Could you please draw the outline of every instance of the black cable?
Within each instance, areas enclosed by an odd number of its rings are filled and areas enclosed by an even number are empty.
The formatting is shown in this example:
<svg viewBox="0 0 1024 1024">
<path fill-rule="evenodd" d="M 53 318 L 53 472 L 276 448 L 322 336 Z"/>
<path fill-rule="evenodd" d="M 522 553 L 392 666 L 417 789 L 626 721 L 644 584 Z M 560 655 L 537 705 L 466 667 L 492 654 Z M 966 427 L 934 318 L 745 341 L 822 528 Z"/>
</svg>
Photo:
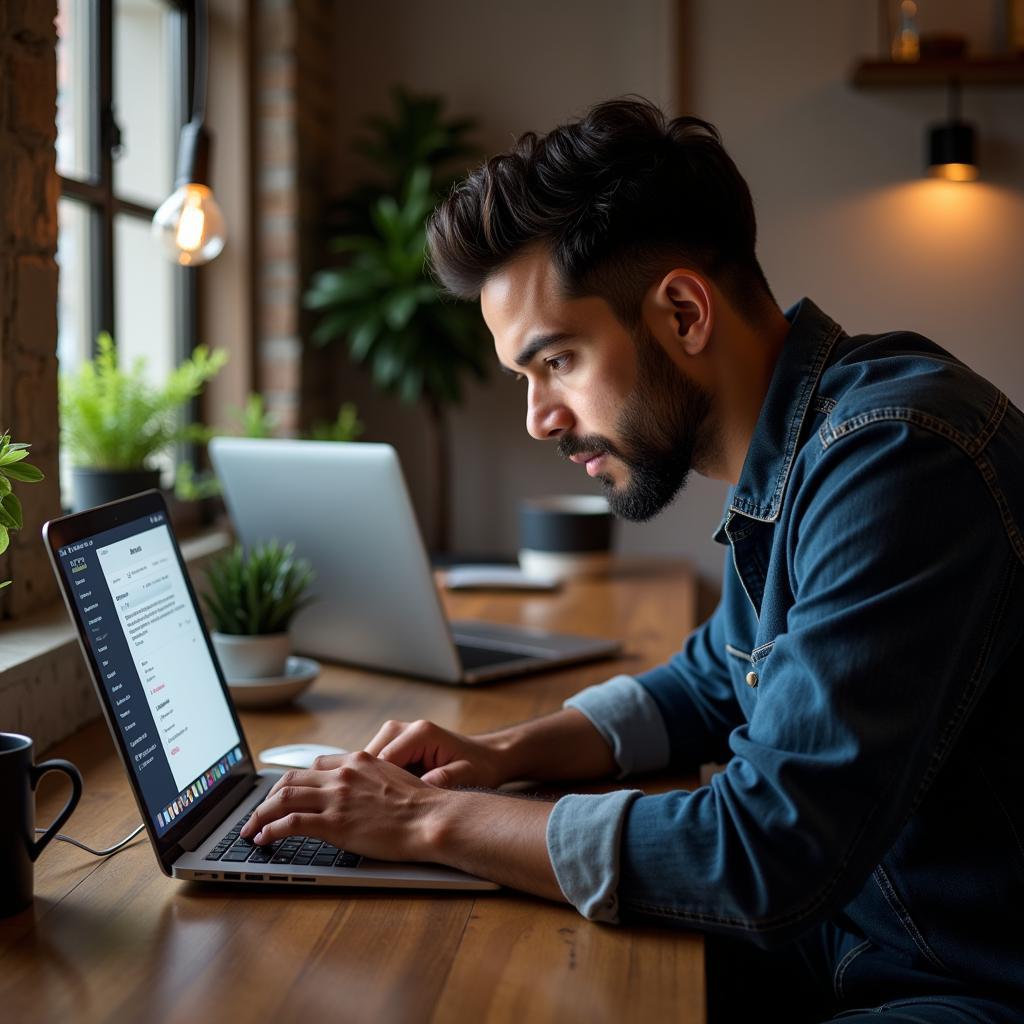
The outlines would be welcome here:
<svg viewBox="0 0 1024 1024">
<path fill-rule="evenodd" d="M 193 34 L 194 56 L 192 110 L 191 121 L 203 124 L 205 118 L 208 73 L 208 44 L 209 22 L 207 0 L 195 0 L 193 11 Z"/>
<path fill-rule="evenodd" d="M 136 829 L 117 843 L 103 850 L 96 850 L 77 840 L 72 837 L 58 833 L 54 838 L 61 841 L 69 843 L 97 857 L 109 857 L 124 849 L 143 830 L 144 825 L 140 824 Z M 40 828 L 35 828 L 35 833 L 42 833 L 47 830 Z"/>
</svg>

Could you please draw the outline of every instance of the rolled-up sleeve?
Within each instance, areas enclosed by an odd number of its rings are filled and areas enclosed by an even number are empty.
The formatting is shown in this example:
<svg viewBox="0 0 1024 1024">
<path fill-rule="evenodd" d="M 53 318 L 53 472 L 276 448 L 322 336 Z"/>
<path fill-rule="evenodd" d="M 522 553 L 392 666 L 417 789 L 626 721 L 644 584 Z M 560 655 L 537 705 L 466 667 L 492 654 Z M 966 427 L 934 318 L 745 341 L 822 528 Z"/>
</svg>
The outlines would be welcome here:
<svg viewBox="0 0 1024 1024">
<path fill-rule="evenodd" d="M 565 897 L 585 917 L 591 920 L 613 923 L 618 922 L 618 896 L 620 853 L 623 824 L 630 805 L 642 794 L 636 789 L 605 794 L 565 796 L 556 803 L 548 820 L 546 839 L 549 856 L 559 885 Z"/>
<path fill-rule="evenodd" d="M 619 769 L 619 778 L 638 773 L 662 769 L 668 764 L 670 744 L 665 722 L 657 704 L 647 691 L 631 676 L 619 675 L 604 683 L 587 688 L 564 702 L 564 707 L 573 708 L 584 714 L 610 746 Z"/>
</svg>

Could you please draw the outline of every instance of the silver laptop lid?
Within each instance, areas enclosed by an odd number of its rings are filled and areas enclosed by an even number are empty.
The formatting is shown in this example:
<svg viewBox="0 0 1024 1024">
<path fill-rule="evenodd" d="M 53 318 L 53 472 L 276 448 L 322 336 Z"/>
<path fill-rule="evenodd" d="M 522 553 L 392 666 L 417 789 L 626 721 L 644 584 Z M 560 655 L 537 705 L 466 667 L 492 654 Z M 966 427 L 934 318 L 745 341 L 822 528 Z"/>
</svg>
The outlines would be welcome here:
<svg viewBox="0 0 1024 1024">
<path fill-rule="evenodd" d="M 295 544 L 297 554 L 309 559 L 318 575 L 310 591 L 315 600 L 296 617 L 292 630 L 295 649 L 304 654 L 450 682 L 458 682 L 463 674 L 433 578 L 395 449 L 385 444 L 222 438 L 212 440 L 209 451 L 236 531 L 245 546 L 272 539 Z"/>
</svg>

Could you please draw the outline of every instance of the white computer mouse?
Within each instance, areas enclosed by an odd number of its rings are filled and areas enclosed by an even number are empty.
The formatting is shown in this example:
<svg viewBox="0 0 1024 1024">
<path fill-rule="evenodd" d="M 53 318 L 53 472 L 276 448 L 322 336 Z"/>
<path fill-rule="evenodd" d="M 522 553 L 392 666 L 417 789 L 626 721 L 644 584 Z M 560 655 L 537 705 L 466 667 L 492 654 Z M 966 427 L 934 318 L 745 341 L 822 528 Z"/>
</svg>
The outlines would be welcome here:
<svg viewBox="0 0 1024 1024">
<path fill-rule="evenodd" d="M 311 743 L 295 743 L 269 748 L 260 752 L 258 756 L 263 763 L 286 767 L 305 768 L 310 768 L 317 757 L 322 755 L 345 754 L 350 751 L 333 746 Z"/>
</svg>

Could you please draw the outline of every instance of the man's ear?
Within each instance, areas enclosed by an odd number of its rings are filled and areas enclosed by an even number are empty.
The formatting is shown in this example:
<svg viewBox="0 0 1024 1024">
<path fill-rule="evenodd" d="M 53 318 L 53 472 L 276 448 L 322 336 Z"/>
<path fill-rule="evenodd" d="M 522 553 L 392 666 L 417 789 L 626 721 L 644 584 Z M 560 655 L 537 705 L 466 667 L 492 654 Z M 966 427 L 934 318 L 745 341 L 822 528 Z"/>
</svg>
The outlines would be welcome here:
<svg viewBox="0 0 1024 1024">
<path fill-rule="evenodd" d="M 661 340 L 687 355 L 698 355 L 703 352 L 711 336 L 714 318 L 714 309 L 710 285 L 701 275 L 689 269 L 677 268 L 668 272 L 649 294 L 648 310 L 649 324 Z"/>
</svg>

